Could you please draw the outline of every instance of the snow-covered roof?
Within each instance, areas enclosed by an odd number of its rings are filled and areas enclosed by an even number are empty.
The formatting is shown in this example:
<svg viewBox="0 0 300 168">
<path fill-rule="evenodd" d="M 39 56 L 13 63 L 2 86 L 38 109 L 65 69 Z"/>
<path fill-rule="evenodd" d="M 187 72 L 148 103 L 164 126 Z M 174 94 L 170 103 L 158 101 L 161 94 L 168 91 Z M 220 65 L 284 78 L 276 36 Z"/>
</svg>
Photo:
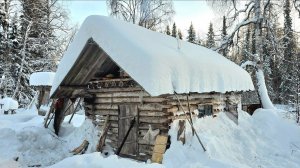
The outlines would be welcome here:
<svg viewBox="0 0 300 168">
<path fill-rule="evenodd" d="M 165 94 L 182 93 L 196 92 L 200 93 L 205 92 L 213 92 L 246 91 L 254 89 L 250 75 L 243 69 L 216 52 L 201 46 L 186 42 L 161 33 L 155 32 L 133 24 L 103 16 L 89 16 L 82 25 L 76 36 L 63 57 L 59 65 L 50 94 L 53 96 L 75 63 L 83 52 L 88 40 L 92 38 L 103 51 L 118 65 L 123 69 L 151 95 L 154 96 Z M 85 55 L 87 60 L 95 56 Z"/>
<path fill-rule="evenodd" d="M 31 86 L 52 86 L 53 81 L 55 76 L 55 72 L 35 72 L 37 73 L 32 73 L 30 77 L 30 81 L 29 82 Z"/>
</svg>

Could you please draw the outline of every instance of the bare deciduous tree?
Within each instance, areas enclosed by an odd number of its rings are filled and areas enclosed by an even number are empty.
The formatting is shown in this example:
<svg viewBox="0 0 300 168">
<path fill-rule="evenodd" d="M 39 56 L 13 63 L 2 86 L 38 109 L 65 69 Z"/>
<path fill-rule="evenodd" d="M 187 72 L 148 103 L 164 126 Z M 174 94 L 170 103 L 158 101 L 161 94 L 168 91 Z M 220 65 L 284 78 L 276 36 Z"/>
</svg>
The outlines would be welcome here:
<svg viewBox="0 0 300 168">
<path fill-rule="evenodd" d="M 163 24 L 170 20 L 173 15 L 175 12 L 173 8 L 173 4 L 171 0 L 150 0 L 152 1 L 146 0 L 107 0 L 107 5 L 110 11 L 110 15 L 115 17 L 144 27 L 150 29 L 155 30 L 157 29 L 159 25 Z"/>
<path fill-rule="evenodd" d="M 246 1 L 242 9 L 237 9 L 237 0 L 227 0 L 221 1 L 214 0 L 212 4 L 218 4 L 218 2 L 225 4 L 231 14 L 227 19 L 232 22 L 239 20 L 244 14 L 244 17 L 241 22 L 238 22 L 232 32 L 227 35 L 222 42 L 220 46 L 216 48 L 217 51 L 228 48 L 228 45 L 232 44 L 235 37 L 238 36 L 239 32 L 243 27 L 253 24 L 255 33 L 255 43 L 256 53 L 252 54 L 248 54 L 253 57 L 253 61 L 248 61 L 242 65 L 245 66 L 253 66 L 256 71 L 256 78 L 259 97 L 262 104 L 263 108 L 274 108 L 274 107 L 268 95 L 265 82 L 263 70 L 263 60 L 264 62 L 263 53 L 263 48 L 264 40 L 262 37 L 262 28 L 273 30 L 269 26 L 268 21 L 265 16 L 268 12 L 269 6 L 271 0 L 252 0 Z"/>
</svg>

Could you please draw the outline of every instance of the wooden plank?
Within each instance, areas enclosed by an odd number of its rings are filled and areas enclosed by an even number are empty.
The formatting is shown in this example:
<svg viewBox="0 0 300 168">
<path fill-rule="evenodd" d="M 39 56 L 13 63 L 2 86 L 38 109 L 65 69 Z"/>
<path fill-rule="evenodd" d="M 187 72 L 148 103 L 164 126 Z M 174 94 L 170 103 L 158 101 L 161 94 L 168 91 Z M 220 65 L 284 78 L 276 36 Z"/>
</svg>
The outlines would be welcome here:
<svg viewBox="0 0 300 168">
<path fill-rule="evenodd" d="M 81 52 L 79 57 L 78 57 L 70 71 L 68 72 L 65 78 L 62 83 L 65 84 L 70 84 L 71 80 L 76 76 L 74 75 L 77 75 L 81 68 L 82 67 L 86 64 L 86 63 L 83 58 L 86 58 L 91 51 L 95 50 L 95 46 L 91 45 L 87 40 L 87 42 L 84 48 Z"/>
<path fill-rule="evenodd" d="M 88 147 L 89 143 L 87 140 L 84 140 L 82 144 L 78 147 L 76 148 L 72 151 L 73 155 L 84 154 Z"/>
<path fill-rule="evenodd" d="M 79 71 L 75 72 L 78 74 L 74 74 L 74 75 L 69 84 L 72 85 L 78 85 L 87 84 L 89 80 L 87 79 L 91 79 L 94 75 L 96 72 L 96 68 L 101 66 L 107 57 L 104 51 L 100 50 L 100 48 L 96 45 L 92 45 L 93 50 L 86 53 L 85 56 L 85 57 L 89 57 L 89 59 L 82 59 L 82 63 L 83 62 L 85 63 L 81 66 L 80 67 Z"/>
<path fill-rule="evenodd" d="M 163 157 L 164 152 L 165 152 L 168 139 L 168 136 L 162 135 L 158 135 L 156 138 L 155 145 L 154 147 L 152 156 L 151 161 L 157 163 L 162 163 Z"/>
</svg>

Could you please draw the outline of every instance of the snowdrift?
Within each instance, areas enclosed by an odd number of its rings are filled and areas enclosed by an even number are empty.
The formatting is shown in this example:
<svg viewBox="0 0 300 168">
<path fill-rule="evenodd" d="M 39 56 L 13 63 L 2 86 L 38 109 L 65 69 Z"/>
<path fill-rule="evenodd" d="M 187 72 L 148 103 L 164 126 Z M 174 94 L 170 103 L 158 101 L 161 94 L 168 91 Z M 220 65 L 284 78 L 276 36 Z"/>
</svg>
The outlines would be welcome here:
<svg viewBox="0 0 300 168">
<path fill-rule="evenodd" d="M 177 129 L 178 121 L 173 123 L 170 130 L 171 140 L 171 147 L 166 151 L 162 165 L 152 164 L 138 163 L 128 159 L 120 158 L 114 155 L 104 159 L 99 153 L 94 153 L 86 155 L 68 158 L 52 166 L 52 168 L 61 167 L 71 167 L 75 168 L 86 167 L 103 167 L 107 168 L 116 167 L 122 168 L 133 167 L 149 168 L 150 167 L 172 168 L 177 167 L 187 168 L 194 167 L 208 167 L 215 168 L 219 167 L 226 168 L 242 168 L 265 167 L 279 168 L 292 167 L 300 167 L 300 129 L 297 125 L 287 122 L 281 118 L 273 110 L 264 110 L 260 109 L 255 112 L 253 116 L 249 116 L 246 112 L 240 111 L 239 113 L 238 126 L 222 112 L 215 118 L 210 117 L 194 120 L 194 125 L 208 151 L 204 153 L 200 145 L 195 136 L 192 136 L 192 129 L 187 124 L 186 135 L 186 144 L 184 145 L 179 141 L 176 140 L 177 136 Z"/>
<path fill-rule="evenodd" d="M 292 168 L 300 167 L 300 128 L 295 123 L 289 122 L 278 116 L 277 111 L 273 110 L 267 110 L 257 109 L 252 117 L 240 110 L 239 114 L 238 125 L 228 118 L 225 113 L 220 113 L 216 118 L 208 117 L 198 119 L 194 119 L 194 125 L 208 152 L 204 153 L 195 136 L 192 136 L 192 132 L 189 125 L 186 126 L 186 145 L 176 140 L 177 136 L 177 129 L 178 121 L 173 123 L 169 132 L 171 136 L 171 146 L 166 152 L 164 156 L 163 164 L 156 164 L 142 163 L 112 155 L 105 157 L 99 153 L 90 153 L 95 146 L 93 140 L 98 132 L 89 120 L 84 121 L 84 115 L 73 117 L 77 119 L 76 124 L 84 122 L 80 127 L 76 128 L 65 123 L 63 124 L 61 137 L 57 137 L 49 130 L 42 127 L 43 118 L 31 113 L 27 114 L 5 115 L 0 115 L 0 166 L 9 167 L 36 165 L 49 166 L 53 168 L 64 167 L 80 168 L 83 167 L 96 167 L 111 168 L 115 167 L 124 168 L 170 168 L 179 167 L 188 168 L 209 167 L 214 168 L 218 167 L 227 168 L 245 168 L 262 167 L 283 168 L 288 167 Z M 86 154 L 73 157 L 70 151 L 82 143 L 83 139 L 87 139 L 91 144 Z M 19 157 L 18 163 L 13 160 Z M 9 143 L 10 147 L 6 148 Z"/>
</svg>

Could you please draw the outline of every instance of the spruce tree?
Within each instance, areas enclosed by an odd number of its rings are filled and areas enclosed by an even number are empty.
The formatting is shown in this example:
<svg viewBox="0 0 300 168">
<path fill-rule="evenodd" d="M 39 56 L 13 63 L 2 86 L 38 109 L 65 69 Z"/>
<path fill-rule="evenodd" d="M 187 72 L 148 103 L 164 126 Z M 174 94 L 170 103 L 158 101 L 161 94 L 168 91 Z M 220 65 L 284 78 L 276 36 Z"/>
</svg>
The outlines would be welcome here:
<svg viewBox="0 0 300 168">
<path fill-rule="evenodd" d="M 192 22 L 191 23 L 191 24 L 188 30 L 188 34 L 187 38 L 188 42 L 192 43 L 196 43 L 196 35 Z"/>
<path fill-rule="evenodd" d="M 166 32 L 164 32 L 168 35 L 171 35 L 170 28 L 168 24 L 166 27 Z"/>
<path fill-rule="evenodd" d="M 180 29 L 178 29 L 178 38 L 182 40 L 183 38 L 182 34 Z"/>
<path fill-rule="evenodd" d="M 217 45 L 215 45 L 214 35 L 213 24 L 211 23 L 210 22 L 207 36 L 206 45 L 206 47 L 209 48 L 213 48 Z"/>
<path fill-rule="evenodd" d="M 227 33 L 226 18 L 227 17 L 223 16 L 223 20 L 222 31 L 222 36 L 221 34 L 222 41 L 225 41 L 226 39 Z M 228 50 L 227 47 L 226 48 L 222 48 L 221 50 L 221 54 L 226 57 L 227 57 Z"/>
<path fill-rule="evenodd" d="M 176 38 L 177 34 L 177 30 L 175 22 L 174 21 L 172 28 L 172 34 L 171 35 Z"/>
<path fill-rule="evenodd" d="M 284 9 L 284 31 L 285 37 L 284 35 L 283 41 L 285 46 L 284 53 L 284 59 L 281 67 L 282 81 L 280 88 L 281 88 L 281 99 L 282 99 L 284 103 L 290 103 L 294 101 L 295 90 L 294 79 L 296 78 L 295 73 L 296 69 L 294 65 L 295 47 L 292 25 L 291 10 L 290 0 L 285 0 Z"/>
<path fill-rule="evenodd" d="M 244 40 L 243 41 L 242 55 L 241 62 L 245 62 L 245 61 L 249 60 L 248 55 L 248 53 L 251 53 L 250 48 L 250 32 L 251 34 L 250 30 L 250 26 L 247 26 L 247 28 Z"/>
</svg>

